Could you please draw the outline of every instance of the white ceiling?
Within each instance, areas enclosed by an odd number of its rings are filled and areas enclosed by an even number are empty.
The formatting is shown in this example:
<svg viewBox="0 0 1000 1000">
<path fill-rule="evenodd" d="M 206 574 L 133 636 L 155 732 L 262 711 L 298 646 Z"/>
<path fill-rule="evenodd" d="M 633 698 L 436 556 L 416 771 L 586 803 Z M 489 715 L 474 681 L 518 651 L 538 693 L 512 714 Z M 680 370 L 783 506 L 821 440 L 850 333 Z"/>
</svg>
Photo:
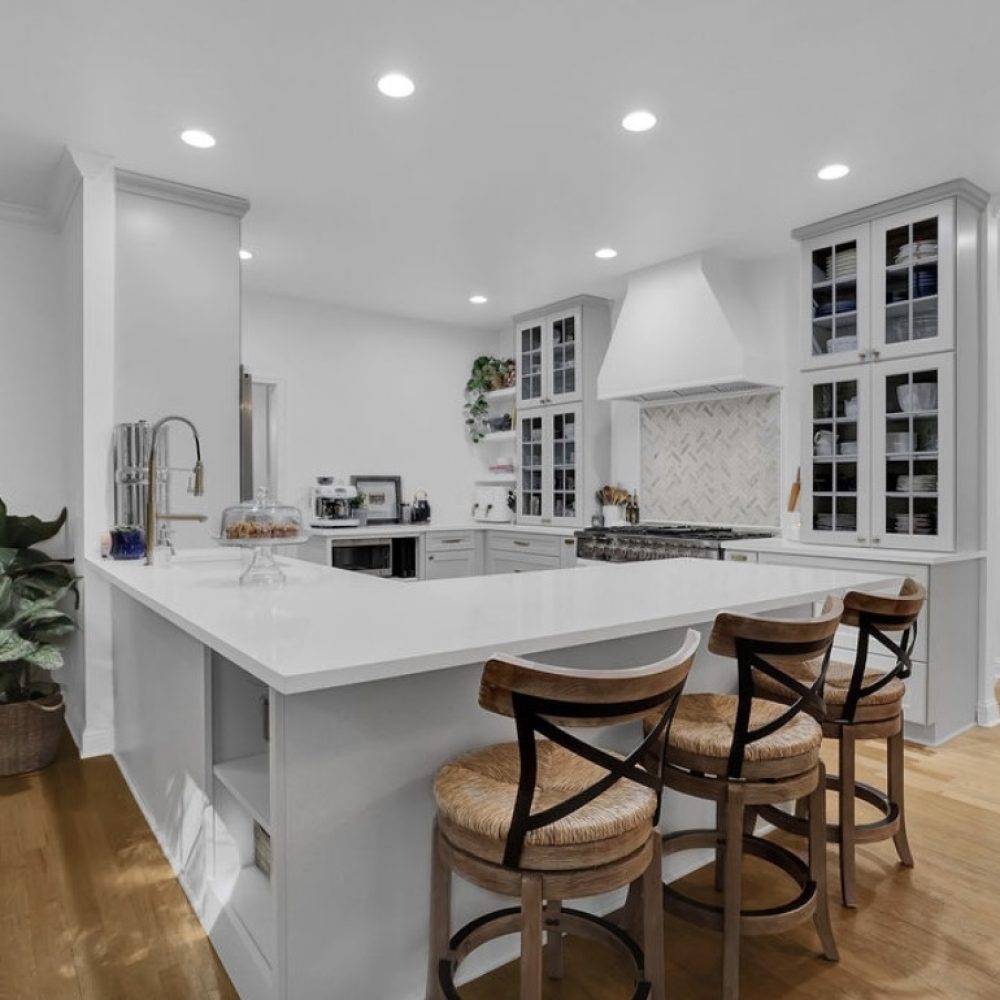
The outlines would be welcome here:
<svg viewBox="0 0 1000 1000">
<path fill-rule="evenodd" d="M 469 325 L 500 326 L 512 313 L 579 292 L 612 293 L 630 270 L 710 246 L 751 257 L 787 248 L 791 227 L 959 175 L 1000 191 L 1000 107 L 995 43 L 1000 36 L 1000 2 L 986 0 L 578 0 L 0 0 L 0 201 L 42 206 L 63 144 L 108 153 L 126 168 L 247 197 L 254 206 L 245 221 L 244 241 L 257 255 L 245 269 L 246 287 Z M 403 102 L 386 99 L 374 89 L 377 77 L 393 68 L 413 76 L 417 94 Z M 623 113 L 640 106 L 655 111 L 661 122 L 650 134 L 627 134 L 618 126 Z M 218 147 L 205 153 L 181 145 L 176 134 L 188 126 L 214 132 Z M 854 170 L 843 182 L 819 182 L 814 171 L 830 161 L 846 161 Z M 613 262 L 596 261 L 592 251 L 607 244 L 621 250 Z M 490 296 L 486 307 L 467 303 L 474 291 Z"/>
</svg>

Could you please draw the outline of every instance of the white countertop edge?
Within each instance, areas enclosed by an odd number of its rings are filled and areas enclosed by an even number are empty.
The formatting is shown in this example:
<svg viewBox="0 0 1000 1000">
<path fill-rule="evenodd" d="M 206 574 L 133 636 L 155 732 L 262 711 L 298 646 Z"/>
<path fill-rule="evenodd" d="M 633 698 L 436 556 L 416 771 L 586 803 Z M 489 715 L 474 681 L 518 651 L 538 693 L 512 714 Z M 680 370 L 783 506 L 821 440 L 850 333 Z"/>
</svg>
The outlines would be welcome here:
<svg viewBox="0 0 1000 1000">
<path fill-rule="evenodd" d="M 404 524 L 400 523 L 366 525 L 362 527 L 316 528 L 306 525 L 309 537 L 318 538 L 361 537 L 415 537 L 434 532 L 499 531 L 503 532 L 537 534 L 570 537 L 581 528 L 544 525 L 523 525 L 507 522 L 492 522 L 471 521 L 467 522 L 456 522 Z"/>
<path fill-rule="evenodd" d="M 776 537 L 768 539 L 749 539 L 724 542 L 724 549 L 730 551 L 783 554 L 879 562 L 891 562 L 929 565 L 978 560 L 986 557 L 986 551 L 970 551 L 942 552 L 919 550 L 869 548 L 838 545 L 828 545 Z"/>
<path fill-rule="evenodd" d="M 239 666 L 279 693 L 287 695 L 430 672 L 468 664 L 483 663 L 501 649 L 496 644 L 464 646 L 446 651 L 358 662 L 304 673 L 284 674 L 237 647 L 153 597 L 127 579 L 112 572 L 108 561 L 88 557 L 87 564 L 114 586 L 200 642 Z M 660 616 L 640 621 L 629 621 L 616 625 L 574 629 L 561 633 L 540 633 L 503 642 L 503 652 L 527 654 L 710 623 L 719 612 L 732 609 L 730 605 L 721 604 L 699 610 L 698 621 L 693 621 L 690 613 Z M 783 596 L 740 603 L 739 613 L 759 613 L 791 606 L 789 596 Z M 855 586 L 881 586 L 899 579 L 893 575 L 863 573 Z M 794 603 L 804 603 L 824 599 L 829 592 L 828 586 L 795 593 Z M 392 582 L 351 576 L 352 585 L 392 586 Z M 623 572 L 631 565 L 651 565 L 600 563 L 596 571 Z M 595 572 L 593 567 L 584 570 L 562 569 L 539 571 L 547 575 L 555 573 Z M 433 587 L 435 581 L 404 585 L 407 589 L 411 586 Z M 334 569 L 323 569 L 330 573 L 342 573 Z M 445 585 L 455 581 L 436 581 Z"/>
</svg>

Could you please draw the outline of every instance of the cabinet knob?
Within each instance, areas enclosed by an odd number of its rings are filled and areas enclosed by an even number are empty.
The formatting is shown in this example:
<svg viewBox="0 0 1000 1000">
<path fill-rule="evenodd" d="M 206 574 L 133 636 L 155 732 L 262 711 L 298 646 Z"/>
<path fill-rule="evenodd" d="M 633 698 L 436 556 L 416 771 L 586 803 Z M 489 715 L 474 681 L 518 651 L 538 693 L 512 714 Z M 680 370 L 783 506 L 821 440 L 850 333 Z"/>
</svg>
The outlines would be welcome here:
<svg viewBox="0 0 1000 1000">
<path fill-rule="evenodd" d="M 434 560 L 435 556 L 433 555 L 428 555 L 428 557 L 427 557 L 429 561 Z"/>
<path fill-rule="evenodd" d="M 866 360 L 868 352 L 864 351 L 860 351 L 858 352 L 859 360 L 863 361 Z"/>
<path fill-rule="evenodd" d="M 863 544 L 867 544 L 868 540 L 865 536 L 858 535 L 857 540 L 858 542 Z"/>
<path fill-rule="evenodd" d="M 878 359 L 880 356 L 880 351 L 876 349 L 877 350 L 872 350 L 871 354 L 874 359 Z"/>
<path fill-rule="evenodd" d="M 872 540 L 873 544 L 881 544 L 881 538 L 876 536 L 873 536 Z"/>
</svg>

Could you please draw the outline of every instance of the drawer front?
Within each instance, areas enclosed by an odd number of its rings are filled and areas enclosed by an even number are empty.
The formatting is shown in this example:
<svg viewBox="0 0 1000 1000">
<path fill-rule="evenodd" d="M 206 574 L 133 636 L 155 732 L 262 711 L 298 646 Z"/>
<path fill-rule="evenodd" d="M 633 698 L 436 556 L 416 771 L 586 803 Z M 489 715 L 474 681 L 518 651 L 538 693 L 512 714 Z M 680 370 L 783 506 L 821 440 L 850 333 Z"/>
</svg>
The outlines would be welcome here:
<svg viewBox="0 0 1000 1000">
<path fill-rule="evenodd" d="M 447 579 L 470 576 L 474 574 L 475 566 L 475 554 L 472 550 L 454 549 L 456 550 L 430 552 L 426 555 L 424 580 L 431 580 Z"/>
<path fill-rule="evenodd" d="M 519 573 L 545 570 L 560 569 L 560 564 L 557 557 L 517 553 L 497 552 L 491 551 L 488 558 L 489 574 L 510 573 Z"/>
<path fill-rule="evenodd" d="M 426 537 L 426 552 L 443 552 L 475 549 L 475 534 L 471 531 L 458 531 L 456 532 L 429 532 Z"/>
<path fill-rule="evenodd" d="M 726 549 L 723 554 L 723 558 L 727 561 L 744 562 L 758 562 L 758 557 L 757 553 L 751 552 L 734 551 Z"/>
<path fill-rule="evenodd" d="M 565 539 L 561 537 L 549 535 L 522 534 L 503 532 L 489 532 L 489 547 L 492 552 L 524 554 L 546 556 L 552 558 L 559 558 Z"/>
<path fill-rule="evenodd" d="M 759 563 L 799 566 L 891 574 L 901 577 L 911 577 L 927 587 L 929 580 L 929 567 L 915 564 L 891 563 L 808 556 L 796 556 L 763 552 L 759 554 Z M 917 620 L 917 639 L 913 654 L 915 660 L 928 661 L 928 614 L 932 596 L 928 590 L 928 599 Z M 840 650 L 847 650 L 853 658 L 857 642 L 857 629 L 842 624 L 838 629 L 835 640 L 835 647 Z M 885 648 L 876 642 L 871 652 Z M 889 633 L 889 638 L 898 638 L 898 634 Z"/>
</svg>

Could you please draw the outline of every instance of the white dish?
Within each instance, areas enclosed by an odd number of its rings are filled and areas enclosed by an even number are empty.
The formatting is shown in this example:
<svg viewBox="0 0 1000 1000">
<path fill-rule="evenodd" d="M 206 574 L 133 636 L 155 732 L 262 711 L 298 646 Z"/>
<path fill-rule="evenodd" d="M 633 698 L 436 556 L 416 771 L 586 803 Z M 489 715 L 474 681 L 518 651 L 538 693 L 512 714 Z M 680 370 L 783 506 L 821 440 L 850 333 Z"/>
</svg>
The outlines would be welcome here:
<svg viewBox="0 0 1000 1000">
<path fill-rule="evenodd" d="M 916 384 L 898 386 L 896 393 L 899 406 L 904 412 L 925 411 L 937 409 L 937 385 L 933 383 L 918 383 Z"/>
</svg>

